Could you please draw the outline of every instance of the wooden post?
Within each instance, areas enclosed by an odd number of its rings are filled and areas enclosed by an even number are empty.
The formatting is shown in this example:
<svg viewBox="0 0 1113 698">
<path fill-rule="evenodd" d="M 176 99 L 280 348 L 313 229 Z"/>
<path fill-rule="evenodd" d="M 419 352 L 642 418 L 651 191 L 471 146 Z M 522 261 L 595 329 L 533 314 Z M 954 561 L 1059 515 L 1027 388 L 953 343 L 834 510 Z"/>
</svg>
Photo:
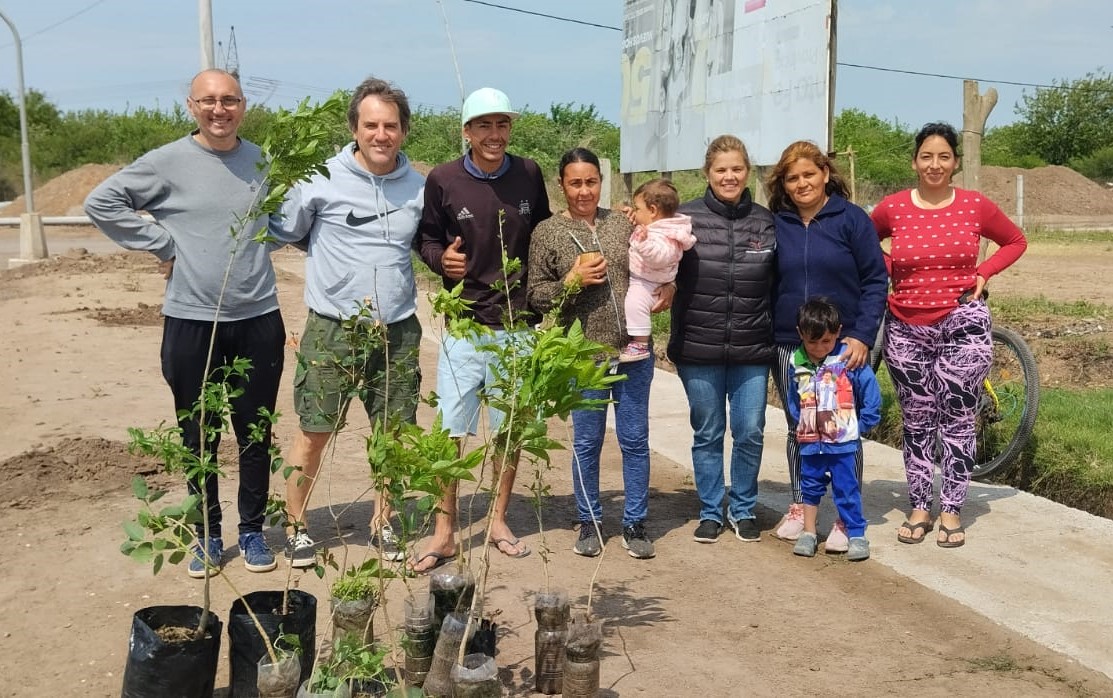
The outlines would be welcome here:
<svg viewBox="0 0 1113 698">
<path fill-rule="evenodd" d="M 991 86 L 983 96 L 979 94 L 977 81 L 964 79 L 963 103 L 962 156 L 961 185 L 963 189 L 980 190 L 979 183 L 981 163 L 981 145 L 987 119 L 997 101 L 998 95 L 996 90 Z M 981 241 L 979 259 L 984 259 L 988 248 L 988 240 L 983 237 Z"/>
<path fill-rule="evenodd" d="M 850 194 L 851 202 L 858 204 L 857 200 L 855 158 L 856 154 L 852 146 L 848 146 L 847 153 L 849 164 Z"/>
<path fill-rule="evenodd" d="M 763 166 L 759 165 L 754 168 L 754 174 L 756 181 L 752 191 L 752 198 L 754 202 L 762 206 L 768 206 L 768 194 L 764 185 L 765 180 L 771 168 L 770 166 Z"/>
<path fill-rule="evenodd" d="M 997 91 L 991 86 L 984 95 L 979 95 L 977 81 L 964 79 L 962 146 L 962 188 L 979 190 L 979 184 L 981 161 L 981 146 L 987 119 L 997 102 L 998 96 Z"/>
<path fill-rule="evenodd" d="M 1024 227 L 1024 176 L 1018 174 L 1016 180 L 1016 214 L 1018 219 L 1017 224 L 1022 230 Z"/>
<path fill-rule="evenodd" d="M 634 177 L 633 173 L 628 172 L 622 174 L 623 188 L 623 192 L 622 205 L 628 205 L 632 203 L 632 194 L 634 189 L 633 185 Z"/>
</svg>

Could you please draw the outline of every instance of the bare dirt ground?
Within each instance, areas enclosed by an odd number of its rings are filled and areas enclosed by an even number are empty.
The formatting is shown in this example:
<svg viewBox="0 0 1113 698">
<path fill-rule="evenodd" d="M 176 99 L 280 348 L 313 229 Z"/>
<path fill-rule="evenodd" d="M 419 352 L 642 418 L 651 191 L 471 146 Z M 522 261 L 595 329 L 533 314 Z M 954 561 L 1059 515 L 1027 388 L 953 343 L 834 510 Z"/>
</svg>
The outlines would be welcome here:
<svg viewBox="0 0 1113 698">
<path fill-rule="evenodd" d="M 0 469 L 8 486 L 0 495 L 0 525 L 9 543 L 0 561 L 0 667 L 7 696 L 118 696 L 132 612 L 141 606 L 200 602 L 202 585 L 174 567 L 157 576 L 117 552 L 123 536 L 120 524 L 137 510 L 127 488 L 133 473 L 152 473 L 154 464 L 127 455 L 123 446 L 128 426 L 150 427 L 173 417 L 170 396 L 159 372 L 157 310 L 163 285 L 151 256 L 129 255 L 66 257 L 29 268 L 0 272 L 1 382 L 6 389 L 0 402 Z M 604 621 L 603 696 L 857 696 L 912 695 L 1113 696 L 1113 682 L 871 562 L 851 564 L 837 558 L 801 559 L 767 534 L 754 546 L 726 536 L 715 546 L 690 541 L 696 503 L 688 466 L 654 456 L 649 530 L 657 545 L 657 558 L 640 562 L 625 555 L 617 539 L 621 489 L 618 457 L 611 441 L 604 453 L 604 530 L 610 541 L 600 569 L 593 610 Z M 531 594 L 543 585 L 542 543 L 524 485 L 530 474 L 523 473 L 511 509 L 511 525 L 536 552 L 520 561 L 493 554 L 487 610 L 501 624 L 498 661 L 506 695 L 530 696 L 533 680 Z M 353 426 L 340 440 L 311 513 L 311 524 L 335 553 L 363 559 L 369 514 L 360 448 L 365 419 L 353 410 Z M 594 561 L 572 555 L 574 509 L 565 457 L 558 453 L 549 478 L 553 495 L 543 509 L 553 582 L 570 590 L 574 606 L 583 610 Z M 234 543 L 235 467 L 220 491 L 227 502 L 225 572 L 213 581 L 213 608 L 225 619 L 233 597 L 225 578 L 244 591 L 281 588 L 286 571 L 257 575 L 245 572 Z M 1048 271 L 1044 294 L 1067 298 L 1100 284 L 1075 268 L 1099 256 L 1095 251 L 1076 251 L 1067 259 L 1032 251 L 1009 284 L 1029 284 L 1035 271 Z M 297 252 L 278 252 L 281 302 L 289 331 L 298 331 L 304 320 Z M 320 598 L 318 633 L 326 632 L 326 583 L 311 574 L 294 573 L 292 582 Z M 289 379 L 281 386 L 278 440 L 288 448 L 294 423 Z M 398 623 L 404 589 L 396 584 L 389 593 L 388 615 L 375 620 L 379 632 Z M 426 345 L 423 358 L 426 391 L 433 386 L 434 346 Z M 228 686 L 226 635 L 217 687 Z M 761 508 L 758 523 L 768 531 L 779 513 Z M 481 510 L 487 498 L 466 488 L 464 500 Z M 281 531 L 267 530 L 269 543 L 280 546 Z M 163 478 L 177 497 L 185 487 Z"/>
</svg>

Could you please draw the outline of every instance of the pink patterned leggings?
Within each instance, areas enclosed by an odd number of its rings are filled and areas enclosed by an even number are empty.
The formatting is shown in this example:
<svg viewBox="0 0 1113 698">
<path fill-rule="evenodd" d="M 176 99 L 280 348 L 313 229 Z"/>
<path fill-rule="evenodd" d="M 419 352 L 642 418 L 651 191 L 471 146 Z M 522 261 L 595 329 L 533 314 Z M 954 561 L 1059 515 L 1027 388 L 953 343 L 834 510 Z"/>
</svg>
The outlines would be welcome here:
<svg viewBox="0 0 1113 698">
<path fill-rule="evenodd" d="M 940 506 L 942 512 L 958 514 L 965 501 L 973 466 L 975 449 L 975 418 L 978 399 L 992 362 L 991 319 L 985 301 L 975 301 L 959 306 L 933 325 L 912 325 L 888 315 L 885 337 L 885 359 L 901 406 L 903 425 L 903 454 L 911 507 L 931 511 L 935 463 L 939 464 L 942 475 Z"/>
</svg>

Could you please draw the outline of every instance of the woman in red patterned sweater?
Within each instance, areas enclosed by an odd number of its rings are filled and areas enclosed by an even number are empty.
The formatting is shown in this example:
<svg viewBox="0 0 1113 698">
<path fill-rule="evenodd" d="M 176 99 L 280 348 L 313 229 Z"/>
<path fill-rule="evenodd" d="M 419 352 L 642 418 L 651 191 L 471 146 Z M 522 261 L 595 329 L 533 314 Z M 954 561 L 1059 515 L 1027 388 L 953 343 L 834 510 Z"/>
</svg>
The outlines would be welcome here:
<svg viewBox="0 0 1113 698">
<path fill-rule="evenodd" d="M 885 257 L 892 281 L 885 338 L 886 362 L 901 406 L 904 429 L 903 454 L 912 511 L 898 531 L 898 541 L 919 544 L 933 528 L 932 511 L 934 469 L 937 461 L 942 474 L 937 545 L 947 548 L 963 546 L 966 535 L 959 516 L 966 497 L 974 459 L 974 425 L 977 397 L 992 361 L 991 320 L 984 293 L 986 281 L 1016 261 L 1026 249 L 1024 234 L 996 205 L 978 192 L 955 188 L 950 181 L 959 164 L 958 139 L 954 128 L 942 122 L 925 125 L 915 137 L 913 167 L 918 177 L 917 187 L 885 197 L 871 214 L 880 239 L 891 238 L 891 250 Z M 978 260 L 982 237 L 999 245 L 997 251 L 979 264 Z"/>
</svg>

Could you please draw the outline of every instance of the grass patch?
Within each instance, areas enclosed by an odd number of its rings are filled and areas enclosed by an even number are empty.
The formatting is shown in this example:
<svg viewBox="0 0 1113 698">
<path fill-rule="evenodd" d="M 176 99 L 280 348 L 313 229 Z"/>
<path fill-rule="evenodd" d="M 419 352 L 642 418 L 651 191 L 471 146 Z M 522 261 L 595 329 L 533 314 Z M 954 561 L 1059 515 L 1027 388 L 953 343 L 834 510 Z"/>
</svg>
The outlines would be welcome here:
<svg viewBox="0 0 1113 698">
<path fill-rule="evenodd" d="M 1004 653 L 982 657 L 966 659 L 972 670 L 979 671 L 1006 672 L 1013 672 L 1020 671 L 1021 668 L 1013 657 Z"/>
<path fill-rule="evenodd" d="M 1053 301 L 1041 295 L 1032 297 L 1010 295 L 1008 296 L 991 296 L 990 303 L 994 319 L 1006 325 L 1021 324 L 1038 316 L 1083 319 L 1103 319 L 1113 316 L 1113 307 L 1106 304 L 1080 300 L 1068 302 Z"/>
</svg>

